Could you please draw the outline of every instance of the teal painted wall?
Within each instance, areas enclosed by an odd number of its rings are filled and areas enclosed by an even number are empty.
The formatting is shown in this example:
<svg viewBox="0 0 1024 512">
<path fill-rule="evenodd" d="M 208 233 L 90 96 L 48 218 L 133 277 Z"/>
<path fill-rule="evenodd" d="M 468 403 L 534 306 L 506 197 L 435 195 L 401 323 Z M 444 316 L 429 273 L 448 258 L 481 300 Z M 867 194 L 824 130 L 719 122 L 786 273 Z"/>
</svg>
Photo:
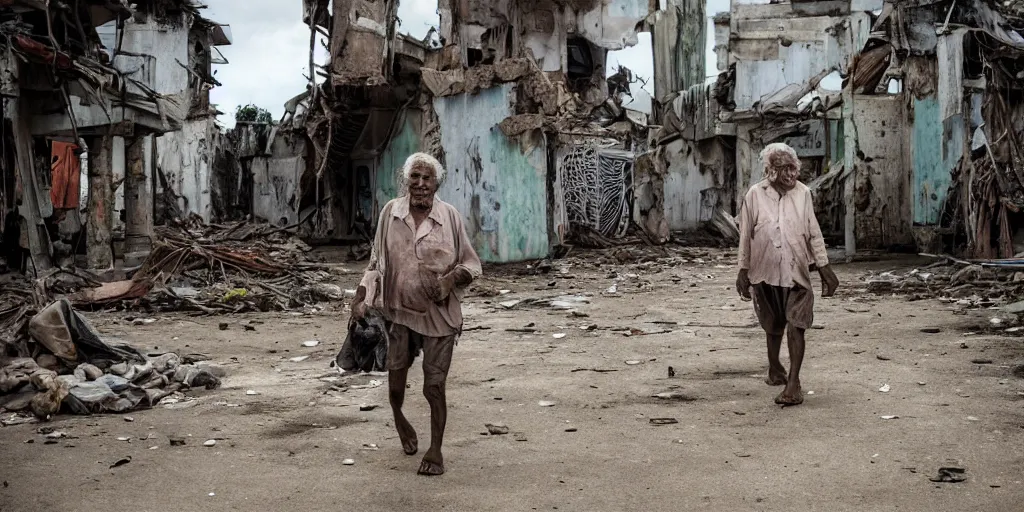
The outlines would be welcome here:
<svg viewBox="0 0 1024 512">
<path fill-rule="evenodd" d="M 920 99 L 914 99 L 913 125 L 911 143 L 913 180 L 912 185 L 913 219 L 915 225 L 938 225 L 951 181 L 951 174 L 958 164 L 962 156 L 965 137 L 964 121 L 961 115 L 955 115 L 944 121 L 940 119 L 940 106 L 936 97 L 930 96 Z"/>
<path fill-rule="evenodd" d="M 390 200 L 398 196 L 399 190 L 399 173 L 407 158 L 414 153 L 420 151 L 421 145 L 419 130 L 421 116 L 418 111 L 407 111 L 400 131 L 395 134 L 381 155 L 376 170 L 376 207 L 378 211 Z"/>
<path fill-rule="evenodd" d="M 549 254 L 547 176 L 547 151 L 542 139 L 524 152 L 518 140 L 509 140 L 496 125 L 513 113 L 514 84 L 506 84 L 471 95 L 467 94 L 434 99 L 434 107 L 439 119 L 448 177 L 438 196 L 456 207 L 464 216 L 468 233 L 481 259 L 488 262 L 512 262 L 544 258 Z"/>
</svg>

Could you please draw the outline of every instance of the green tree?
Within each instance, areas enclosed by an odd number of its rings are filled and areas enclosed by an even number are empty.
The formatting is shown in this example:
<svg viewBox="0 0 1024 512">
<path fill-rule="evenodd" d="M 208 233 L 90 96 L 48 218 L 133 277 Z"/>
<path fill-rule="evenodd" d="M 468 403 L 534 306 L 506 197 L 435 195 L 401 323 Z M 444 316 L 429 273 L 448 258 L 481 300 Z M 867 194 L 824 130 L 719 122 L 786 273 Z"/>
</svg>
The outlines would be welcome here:
<svg viewBox="0 0 1024 512">
<path fill-rule="evenodd" d="M 253 104 L 243 105 L 236 108 L 235 118 L 236 122 L 250 122 L 272 124 L 273 122 L 273 118 L 270 112 Z"/>
</svg>

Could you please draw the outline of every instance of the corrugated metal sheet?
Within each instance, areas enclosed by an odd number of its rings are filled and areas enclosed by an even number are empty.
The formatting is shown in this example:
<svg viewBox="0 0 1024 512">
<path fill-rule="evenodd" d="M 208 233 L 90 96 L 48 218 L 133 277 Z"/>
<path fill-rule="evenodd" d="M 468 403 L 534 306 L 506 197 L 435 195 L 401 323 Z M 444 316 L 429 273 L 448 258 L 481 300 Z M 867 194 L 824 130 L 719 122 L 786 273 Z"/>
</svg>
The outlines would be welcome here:
<svg viewBox="0 0 1024 512">
<path fill-rule="evenodd" d="M 509 140 L 496 125 L 513 113 L 515 84 L 505 84 L 470 95 L 466 94 L 434 99 L 434 107 L 439 119 L 448 177 L 438 194 L 442 199 L 454 205 L 465 217 L 469 234 L 480 257 L 486 262 L 513 262 L 547 257 L 549 250 L 548 225 L 547 168 L 546 146 L 543 140 L 535 141 L 532 147 L 523 147 L 518 140 Z"/>
<path fill-rule="evenodd" d="M 951 180 L 951 173 L 962 157 L 965 138 L 964 120 L 962 116 L 956 115 L 942 121 L 940 103 L 935 96 L 927 96 L 923 98 L 913 100 L 913 125 L 911 135 L 911 146 L 913 181 L 913 219 L 915 225 L 935 225 L 939 223 Z"/>
</svg>

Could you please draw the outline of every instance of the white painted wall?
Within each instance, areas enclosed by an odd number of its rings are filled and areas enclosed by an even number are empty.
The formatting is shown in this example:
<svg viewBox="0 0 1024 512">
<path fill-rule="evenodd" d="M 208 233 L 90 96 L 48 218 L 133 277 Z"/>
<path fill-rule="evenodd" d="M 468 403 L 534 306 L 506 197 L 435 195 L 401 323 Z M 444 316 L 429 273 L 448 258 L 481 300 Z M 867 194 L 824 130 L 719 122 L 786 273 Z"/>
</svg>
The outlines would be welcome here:
<svg viewBox="0 0 1024 512">
<path fill-rule="evenodd" d="M 130 73 L 131 77 L 145 84 L 159 93 L 173 95 L 185 93 L 188 85 L 189 76 L 186 67 L 189 61 L 189 27 L 183 20 L 181 24 L 174 26 L 153 21 L 137 22 L 129 21 L 125 26 L 125 32 L 121 47 L 123 51 L 152 57 L 136 57 L 120 55 L 115 59 L 114 64 L 119 71 Z M 116 24 L 112 22 L 97 28 L 102 44 L 112 52 L 117 43 Z"/>
<path fill-rule="evenodd" d="M 218 129 L 213 117 L 202 119 L 186 120 L 180 131 L 169 133 L 156 138 L 157 167 L 165 174 L 169 184 L 176 194 L 182 197 L 179 206 L 185 213 L 196 213 L 209 223 L 212 212 L 211 183 L 214 135 Z"/>
<path fill-rule="evenodd" d="M 683 140 L 676 140 L 667 145 L 665 149 L 666 158 L 669 164 L 664 183 L 664 198 L 665 216 L 671 231 L 684 231 L 698 228 L 702 222 L 709 220 L 714 208 L 702 207 L 702 191 L 711 188 L 724 188 L 723 193 L 728 194 L 732 185 L 726 182 L 725 167 L 718 158 L 719 165 L 705 165 L 703 174 L 700 163 L 702 158 L 706 161 L 716 159 L 717 148 L 713 147 L 713 141 L 700 144 Z M 723 196 L 721 200 L 728 204 L 732 198 Z M 701 157 L 701 149 L 710 153 Z"/>
</svg>

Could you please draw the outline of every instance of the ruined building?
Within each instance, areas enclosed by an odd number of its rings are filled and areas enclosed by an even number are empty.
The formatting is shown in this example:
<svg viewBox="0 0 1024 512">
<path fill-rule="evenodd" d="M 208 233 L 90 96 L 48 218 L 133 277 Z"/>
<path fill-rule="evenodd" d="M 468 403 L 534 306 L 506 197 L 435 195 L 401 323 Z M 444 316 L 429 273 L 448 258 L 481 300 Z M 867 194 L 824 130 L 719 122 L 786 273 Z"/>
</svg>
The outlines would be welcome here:
<svg viewBox="0 0 1024 512">
<path fill-rule="evenodd" d="M 320 240 L 359 240 L 371 233 L 382 204 L 399 194 L 398 169 L 412 152 L 427 151 L 445 163 L 449 178 L 438 194 L 466 214 L 468 230 L 482 259 L 496 263 L 547 257 L 553 247 L 580 235 L 623 236 L 633 223 L 633 170 L 635 155 L 648 150 L 648 114 L 629 108 L 631 73 L 624 69 L 608 78 L 607 53 L 636 44 L 639 31 L 650 31 L 669 42 L 660 58 L 657 89 L 671 89 L 703 79 L 703 43 L 684 34 L 691 26 L 702 27 L 703 2 L 628 0 L 499 1 L 443 0 L 438 3 L 440 26 L 422 41 L 396 32 L 397 1 L 304 1 L 304 14 L 315 45 L 317 33 L 327 36 L 331 59 L 322 69 L 310 62 L 310 77 L 321 73 L 325 81 L 289 102 L 285 118 L 269 135 L 259 157 L 251 161 L 253 216 L 273 222 L 299 225 L 307 237 Z"/>
<path fill-rule="evenodd" d="M 193 175 L 174 174 L 175 166 L 165 163 L 166 172 L 157 172 L 160 163 L 187 155 L 191 133 L 211 130 L 214 113 L 209 104 L 209 90 L 215 83 L 210 66 L 218 61 L 216 46 L 230 43 L 228 29 L 199 16 L 199 5 L 187 0 L 140 0 L 129 5 L 121 1 L 95 0 L 67 3 L 14 0 L 0 3 L 0 29 L 6 37 L 2 46 L 2 94 L 4 103 L 2 216 L 4 255 L 9 267 L 40 272 L 55 264 L 67 266 L 80 254 L 89 268 L 103 270 L 113 267 L 115 256 L 126 255 L 126 262 L 139 262 L 146 255 L 152 236 L 155 191 L 174 197 L 174 190 L 191 186 Z"/>
<path fill-rule="evenodd" d="M 667 224 L 670 230 L 686 229 L 721 215 L 736 215 L 744 191 L 763 176 L 759 153 L 769 142 L 784 141 L 796 149 L 803 163 L 803 179 L 815 191 L 818 216 L 829 243 L 851 256 L 864 251 L 953 251 L 981 258 L 1008 257 L 1024 252 L 1024 227 L 1019 216 L 1024 180 L 1020 78 L 1024 77 L 1024 19 L 1020 2 L 890 1 L 876 0 L 798 1 L 765 4 L 734 0 L 730 12 L 714 17 L 718 78 L 714 84 L 690 87 L 666 103 L 651 151 L 639 162 L 650 203 L 664 203 L 664 219 L 648 216 L 642 224 L 649 232 Z"/>
</svg>

